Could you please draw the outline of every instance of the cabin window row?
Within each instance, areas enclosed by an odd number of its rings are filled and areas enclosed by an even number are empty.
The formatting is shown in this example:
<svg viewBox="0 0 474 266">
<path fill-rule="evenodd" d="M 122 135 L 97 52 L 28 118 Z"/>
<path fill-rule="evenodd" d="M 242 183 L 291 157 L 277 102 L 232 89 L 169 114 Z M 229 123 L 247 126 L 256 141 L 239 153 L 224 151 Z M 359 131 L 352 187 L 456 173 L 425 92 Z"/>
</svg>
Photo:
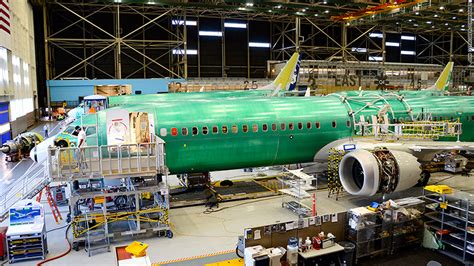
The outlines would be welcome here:
<svg viewBox="0 0 474 266">
<path fill-rule="evenodd" d="M 268 124 L 262 124 L 260 128 L 258 124 L 254 124 L 250 125 L 245 124 L 241 126 L 242 133 L 247 133 L 250 131 L 255 133 L 259 131 L 259 129 L 263 132 L 268 132 L 271 127 L 271 131 L 277 131 L 278 128 L 282 131 L 288 130 L 292 131 L 296 128 L 301 131 L 305 126 L 307 130 L 313 128 L 313 122 L 306 122 L 305 124 L 301 122 L 295 123 L 282 123 L 278 124 L 274 123 L 269 126 Z M 201 127 L 203 128 L 192 127 L 190 133 L 186 127 L 181 128 L 181 135 L 186 136 L 190 134 L 194 136 L 199 134 L 199 130 L 201 129 L 201 135 L 208 135 L 211 131 L 213 135 L 219 133 L 219 126 L 213 126 L 210 128 L 206 126 Z M 226 124 L 220 127 L 220 132 L 223 134 L 227 134 L 229 131 L 234 134 L 238 133 L 239 129 L 237 125 L 233 125 L 229 128 Z M 164 137 L 168 134 L 167 129 L 162 127 L 160 130 L 160 135 Z M 178 136 L 178 128 L 171 128 L 171 136 Z M 320 129 L 322 123 L 318 122 L 314 122 L 314 128 Z M 337 121 L 332 121 L 331 125 L 333 129 L 337 127 Z M 346 125 L 348 128 L 351 127 L 351 122 L 347 120 Z"/>
</svg>

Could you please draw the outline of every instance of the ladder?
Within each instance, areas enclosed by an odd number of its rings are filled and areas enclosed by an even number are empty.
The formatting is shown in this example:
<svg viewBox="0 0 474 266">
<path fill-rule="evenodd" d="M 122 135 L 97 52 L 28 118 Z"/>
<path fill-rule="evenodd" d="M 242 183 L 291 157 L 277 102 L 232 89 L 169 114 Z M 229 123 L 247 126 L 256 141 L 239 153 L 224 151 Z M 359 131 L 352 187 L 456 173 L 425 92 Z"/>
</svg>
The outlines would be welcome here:
<svg viewBox="0 0 474 266">
<path fill-rule="evenodd" d="M 101 249 L 107 249 L 108 252 L 110 252 L 110 243 L 107 218 L 106 201 L 105 196 L 99 203 L 94 200 L 93 210 L 85 213 L 86 233 L 85 246 L 85 250 L 88 254 L 89 258 L 91 256 L 93 251 Z M 96 205 L 100 205 L 100 210 L 95 211 Z"/>
<path fill-rule="evenodd" d="M 46 193 L 47 201 L 49 205 L 52 212 L 54 218 L 57 224 L 62 220 L 62 217 L 55 200 L 52 195 L 51 190 L 49 185 L 46 185 L 45 188 L 41 190 L 40 191 L 36 199 L 37 202 L 40 202 L 42 197 L 42 193 L 44 189 L 47 192 Z"/>
</svg>

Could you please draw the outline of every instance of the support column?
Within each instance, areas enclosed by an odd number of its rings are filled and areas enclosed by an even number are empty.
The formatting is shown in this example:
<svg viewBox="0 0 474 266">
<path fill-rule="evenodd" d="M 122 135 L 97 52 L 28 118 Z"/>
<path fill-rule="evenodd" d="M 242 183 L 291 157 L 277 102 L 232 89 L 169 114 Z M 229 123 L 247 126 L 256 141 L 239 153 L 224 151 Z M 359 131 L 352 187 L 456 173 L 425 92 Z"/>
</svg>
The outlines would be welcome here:
<svg viewBox="0 0 474 266">
<path fill-rule="evenodd" d="M 46 92 L 48 112 L 47 111 L 50 120 L 52 114 L 51 109 L 50 88 L 47 81 L 51 79 L 51 69 L 50 71 L 51 66 L 49 48 L 49 44 L 48 40 L 49 38 L 48 25 L 47 14 L 48 14 L 46 5 L 47 5 L 46 1 L 43 5 L 43 27 L 45 42 L 44 48 L 45 50 L 45 72 L 46 86 L 47 92 Z"/>
<path fill-rule="evenodd" d="M 301 26 L 300 17 L 298 16 L 296 16 L 295 21 L 295 48 L 298 53 L 300 50 L 300 42 L 301 30 Z"/>
<path fill-rule="evenodd" d="M 247 21 L 247 32 L 246 30 L 247 36 L 247 78 L 251 79 L 250 78 L 250 48 L 248 44 L 249 42 L 249 38 L 250 24 L 248 18 Z"/>
<path fill-rule="evenodd" d="M 342 60 L 343 62 L 347 62 L 347 27 L 345 23 L 342 23 L 341 36 L 341 42 L 342 48 L 341 46 L 342 54 Z"/>
<path fill-rule="evenodd" d="M 225 42 L 225 33 L 224 18 L 221 18 L 221 30 L 222 34 L 221 41 L 221 73 L 222 77 L 226 77 L 227 76 L 225 72 L 226 61 Z"/>
<path fill-rule="evenodd" d="M 455 31 L 451 30 L 450 35 L 450 46 L 449 61 L 453 61 L 454 57 L 453 59 L 453 44 L 454 36 L 454 32 Z"/>
<path fill-rule="evenodd" d="M 120 36 L 120 6 L 118 3 L 116 6 L 115 32 L 115 40 L 116 44 L 115 53 L 115 78 L 120 80 L 122 76 L 121 71 L 121 41 L 122 43 Z"/>
</svg>

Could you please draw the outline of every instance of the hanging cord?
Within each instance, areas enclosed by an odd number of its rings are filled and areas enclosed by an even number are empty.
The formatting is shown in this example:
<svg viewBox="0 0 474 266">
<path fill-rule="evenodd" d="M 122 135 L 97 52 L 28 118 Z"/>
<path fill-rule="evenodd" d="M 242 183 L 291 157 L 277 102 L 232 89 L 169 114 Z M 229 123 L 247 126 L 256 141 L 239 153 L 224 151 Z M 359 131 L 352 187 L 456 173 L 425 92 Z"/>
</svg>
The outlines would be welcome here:
<svg viewBox="0 0 474 266">
<path fill-rule="evenodd" d="M 67 251 L 66 251 L 61 254 L 56 256 L 42 261 L 36 264 L 36 266 L 40 266 L 46 263 L 60 258 L 65 256 L 70 253 L 70 252 L 72 248 L 71 242 L 69 241 L 68 236 L 69 229 L 71 228 L 71 223 L 69 223 L 65 232 L 65 238 L 67 241 L 69 246 Z M 54 229 L 48 232 L 50 232 L 64 227 L 59 227 L 61 228 Z"/>
</svg>

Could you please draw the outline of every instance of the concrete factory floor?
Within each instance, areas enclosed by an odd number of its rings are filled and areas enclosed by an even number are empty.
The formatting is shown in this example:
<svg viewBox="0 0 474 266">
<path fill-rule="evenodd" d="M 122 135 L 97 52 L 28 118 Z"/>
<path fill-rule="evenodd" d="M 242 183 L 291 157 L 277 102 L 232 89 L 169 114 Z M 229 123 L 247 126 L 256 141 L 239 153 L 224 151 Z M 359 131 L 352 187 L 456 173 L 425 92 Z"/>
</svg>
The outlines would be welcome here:
<svg viewBox="0 0 474 266">
<path fill-rule="evenodd" d="M 238 236 L 243 234 L 245 228 L 274 223 L 278 221 L 288 221 L 297 219 L 296 215 L 281 207 L 282 196 L 266 198 L 224 203 L 220 205 L 220 211 L 209 214 L 204 214 L 205 206 L 198 206 L 174 209 L 170 210 L 170 218 L 173 225 L 174 237 L 170 239 L 166 238 L 157 238 L 139 239 L 150 245 L 147 252 L 151 261 L 157 263 L 214 253 L 218 253 L 235 250 Z M 355 197 L 343 194 L 337 202 L 334 198 L 328 198 L 326 190 L 317 191 L 317 210 L 319 215 L 343 211 L 355 207 L 366 205 L 375 200 L 382 200 L 379 196 L 369 198 L 365 197 Z M 126 245 L 132 241 L 113 243 L 111 253 L 100 253 L 89 258 L 83 248 L 78 251 L 73 251 L 63 258 L 48 263 L 45 265 L 115 265 L 115 260 L 113 250 L 114 245 Z M 445 173 L 440 173 L 433 176 L 431 183 L 442 183 L 464 191 L 474 191 L 474 183 L 470 177 L 456 175 L 452 176 Z M 67 243 L 65 239 L 65 228 L 48 233 L 49 257 L 53 257 L 67 250 Z M 422 191 L 420 188 L 413 188 L 404 192 L 393 195 L 389 198 L 397 198 L 421 195 Z M 65 226 L 64 220 L 57 226 L 51 215 L 47 215 L 47 231 Z M 15 265 L 32 265 L 35 261 L 20 263 Z M 62 206 L 63 217 L 67 216 L 67 208 Z M 455 262 L 450 261 L 449 265 L 456 265 Z M 50 212 L 49 207 L 46 207 L 46 213 Z M 426 257 L 428 262 L 435 254 L 431 257 Z M 239 170 L 231 172 L 237 174 Z M 170 179 L 170 183 L 176 182 Z"/>
</svg>

